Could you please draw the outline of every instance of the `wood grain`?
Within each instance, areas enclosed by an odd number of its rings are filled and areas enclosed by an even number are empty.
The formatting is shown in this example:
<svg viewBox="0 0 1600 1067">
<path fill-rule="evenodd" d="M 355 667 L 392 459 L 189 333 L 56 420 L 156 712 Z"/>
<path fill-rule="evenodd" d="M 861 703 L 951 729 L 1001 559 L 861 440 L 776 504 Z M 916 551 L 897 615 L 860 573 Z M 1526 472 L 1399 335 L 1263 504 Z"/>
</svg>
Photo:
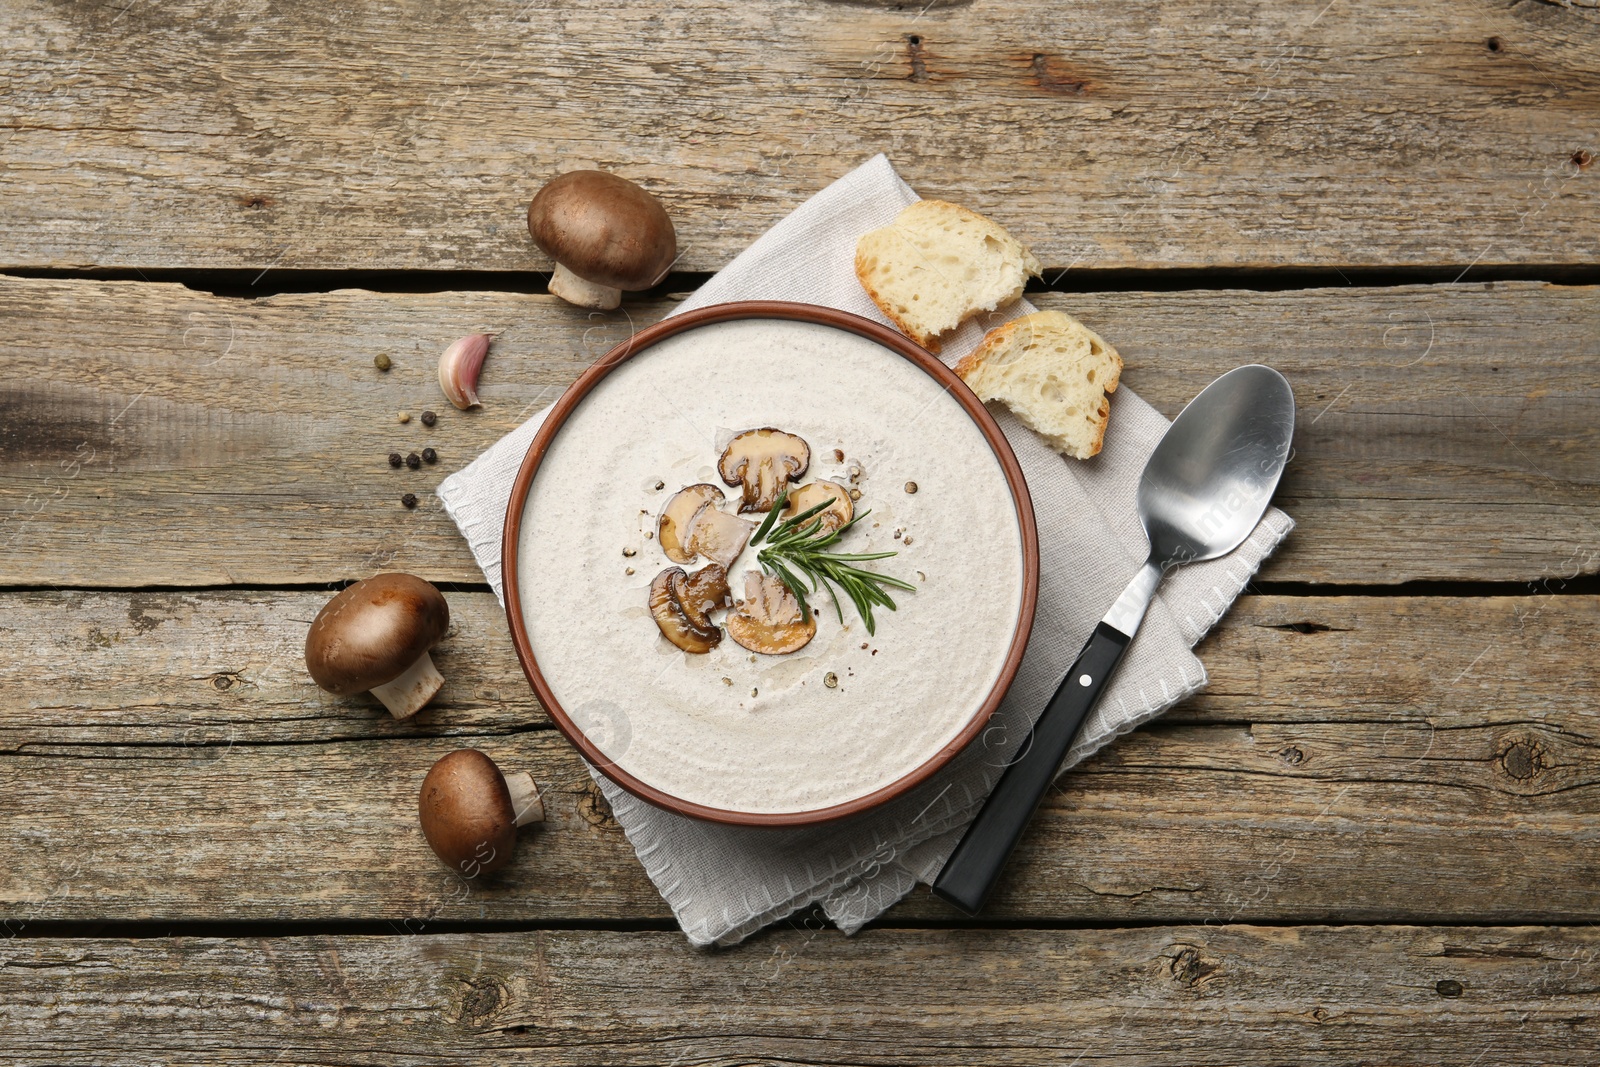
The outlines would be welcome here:
<svg viewBox="0 0 1600 1067">
<path fill-rule="evenodd" d="M 1600 1040 L 1600 735 L 1599 598 L 1567 587 L 1600 569 L 1600 289 L 1473 277 L 1587 278 L 1599 255 L 1600 14 L 1591 1 L 1240 4 L 1202 0 L 1162 6 L 692 0 L 672 5 L 570 0 L 379 5 L 0 2 L 0 271 L 225 271 L 235 293 L 274 271 L 519 290 L 216 296 L 178 284 L 0 276 L 0 796 L 0 1059 L 10 1062 L 821 1064 L 1592 1063 Z M 1427 579 L 1528 583 L 1518 597 L 1246 596 L 1202 648 L 1209 688 L 1087 763 L 1052 793 L 979 924 L 919 890 L 854 940 L 799 917 L 726 952 L 689 949 L 588 774 L 527 690 L 494 599 L 432 489 L 679 298 L 662 291 L 594 316 L 536 295 L 551 264 L 530 245 L 522 213 L 541 182 L 575 165 L 611 168 L 657 192 L 679 225 L 681 272 L 714 271 L 827 182 L 882 150 L 916 189 L 990 213 L 1035 249 L 1051 288 L 1099 288 L 1112 271 L 1184 269 L 1151 286 L 1298 276 L 1283 269 L 1413 269 L 1466 284 L 1339 289 L 1042 294 L 1110 338 L 1128 360 L 1123 382 L 1169 415 L 1221 370 L 1259 360 L 1288 373 L 1300 404 L 1295 458 L 1278 499 L 1300 525 L 1260 578 L 1279 582 L 1388 584 Z M 410 569 L 446 586 L 454 625 L 437 657 L 449 680 L 434 708 L 400 724 L 368 698 L 333 699 L 303 674 L 304 627 L 337 583 L 381 569 Z M 417 786 L 434 758 L 468 744 L 536 775 L 551 811 L 500 875 L 465 882 L 433 859 L 414 823 Z M 392 936 L 105 938 L 84 923 L 164 923 L 323 922 Z M 438 393 L 434 360 L 452 338 L 494 330 L 481 411 L 459 414 Z M 442 460 L 413 473 L 385 461 L 428 445 Z"/>
<path fill-rule="evenodd" d="M 1600 248 L 1593 173 L 1571 160 L 1596 148 L 1600 12 L 1565 5 L 1419 0 L 1400 16 L 1378 0 L 1267 5 L 1188 0 L 1159 12 L 1103 5 L 806 3 L 698 0 L 665 8 L 590 0 L 435 4 L 332 13 L 313 2 L 93 5 L 10 0 L 0 11 L 7 61 L 0 205 L 7 224 L 0 265 L 41 266 L 547 270 L 522 221 L 531 194 L 559 170 L 596 163 L 641 182 L 664 198 L 681 231 L 682 269 L 715 270 L 790 209 L 858 162 L 885 150 L 917 189 L 991 213 L 1016 230 L 1052 268 L 1593 263 Z"/>
<path fill-rule="evenodd" d="M 301 743 L 412 737 L 488 736 L 551 726 L 516 663 L 502 607 L 487 593 L 447 591 L 452 627 L 433 655 L 447 679 L 437 698 L 411 721 L 396 721 L 370 696 L 339 698 L 318 689 L 304 670 L 303 643 L 310 621 L 332 592 L 200 590 L 184 592 L 47 591 L 0 593 L 0 754 L 99 744 L 198 746 Z M 1587 732 L 1589 715 L 1600 700 L 1600 679 L 1570 666 L 1600 640 L 1600 598 L 1552 593 L 1524 598 L 1243 596 L 1198 651 L 1208 668 L 1208 687 L 1163 717 L 1162 723 L 1263 725 L 1351 722 L 1478 728 L 1504 722 L 1545 723 L 1558 732 Z"/>
<path fill-rule="evenodd" d="M 351 291 L 242 300 L 213 297 L 172 284 L 0 279 L 0 316 L 11 336 L 0 414 L 0 584 L 115 586 L 325 583 L 394 567 L 442 581 L 482 582 L 463 540 L 430 493 L 437 483 L 556 396 L 590 362 L 674 305 L 663 299 L 629 304 L 615 314 L 582 313 L 545 297 L 498 293 L 385 294 Z M 1600 297 L 1593 288 L 1524 283 L 1374 289 L 1043 295 L 1040 304 L 1076 312 L 1118 346 L 1128 362 L 1123 381 L 1170 415 L 1215 375 L 1244 361 L 1269 361 L 1291 377 L 1299 403 L 1298 449 L 1278 499 L 1301 525 L 1261 575 L 1266 580 L 1387 583 L 1421 578 L 1538 581 L 1600 570 L 1600 427 L 1591 415 L 1600 390 Z M 460 414 L 446 404 L 436 384 L 436 356 L 456 335 L 475 330 L 500 330 L 483 376 L 484 409 Z M 439 466 L 391 471 L 385 457 L 436 446 Z M 375 354 L 388 353 L 395 367 L 385 375 L 372 366 Z M 431 431 L 415 417 L 430 407 L 441 415 Z M 405 491 L 422 498 L 415 512 L 399 506 Z"/>
<path fill-rule="evenodd" d="M 693 952 L 673 933 L 574 930 L 440 936 L 105 940 L 14 939 L 0 943 L 0 1054 L 18 1064 L 90 1060 L 114 1047 L 125 1063 L 197 1058 L 216 1063 L 497 1064 L 524 1057 L 543 1064 L 1051 1064 L 1337 1063 L 1554 1065 L 1592 1062 L 1600 1003 L 1594 981 L 1600 937 L 1592 928 L 1162 927 L 1128 930 L 879 930 L 851 939 L 801 928 L 774 932 L 729 952 Z"/>
<path fill-rule="evenodd" d="M 0 870 L 0 915 L 17 920 L 167 919 L 658 920 L 669 916 L 568 743 L 548 729 L 519 672 L 488 594 L 451 594 L 455 630 L 436 656 L 449 681 L 438 706 L 401 725 L 368 698 L 339 700 L 318 692 L 303 674 L 299 645 L 321 593 L 196 593 L 24 593 L 0 597 L 3 645 L 13 649 L 0 673 L 0 839 L 9 843 Z M 1600 795 L 1595 679 L 1574 667 L 1600 639 L 1600 597 L 1531 598 L 1245 598 L 1201 651 L 1213 681 L 1205 693 L 1113 746 L 1065 780 L 1040 814 L 986 916 L 1017 921 L 1592 921 L 1600 916 L 1594 836 Z M 415 828 L 415 796 L 425 770 L 446 750 L 480 746 L 507 767 L 527 767 L 548 790 L 549 823 L 527 835 L 510 869 L 490 881 L 462 882 L 435 862 Z M 955 913 L 920 890 L 892 916 L 950 920 Z M 1417 892 L 1419 869 L 1437 891 Z"/>
</svg>

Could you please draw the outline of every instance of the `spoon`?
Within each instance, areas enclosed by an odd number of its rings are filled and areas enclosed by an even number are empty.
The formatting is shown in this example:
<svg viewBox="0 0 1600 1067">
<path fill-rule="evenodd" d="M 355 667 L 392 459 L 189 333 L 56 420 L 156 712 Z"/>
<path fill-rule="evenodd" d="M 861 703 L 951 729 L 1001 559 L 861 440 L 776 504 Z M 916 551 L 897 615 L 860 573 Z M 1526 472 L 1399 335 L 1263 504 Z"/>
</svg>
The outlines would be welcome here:
<svg viewBox="0 0 1600 1067">
<path fill-rule="evenodd" d="M 1059 768 L 1083 722 L 1107 684 L 1140 625 L 1163 574 L 1171 567 L 1225 556 L 1245 540 L 1263 515 L 1289 457 L 1295 411 L 1292 389 L 1281 373 L 1262 365 L 1246 365 L 1219 376 L 1182 410 L 1149 457 L 1137 490 L 1137 509 L 1150 545 L 1149 559 L 1102 619 L 1032 729 L 1031 736 L 1004 774 L 933 884 L 933 893 L 970 913 L 979 911 Z"/>
</svg>

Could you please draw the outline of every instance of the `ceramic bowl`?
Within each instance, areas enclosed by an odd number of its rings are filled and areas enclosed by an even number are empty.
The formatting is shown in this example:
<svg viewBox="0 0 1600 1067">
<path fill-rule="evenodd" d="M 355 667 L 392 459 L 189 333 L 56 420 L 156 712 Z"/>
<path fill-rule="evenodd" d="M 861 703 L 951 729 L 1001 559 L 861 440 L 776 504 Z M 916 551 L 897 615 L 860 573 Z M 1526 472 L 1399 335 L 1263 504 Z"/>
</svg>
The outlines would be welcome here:
<svg viewBox="0 0 1600 1067">
<path fill-rule="evenodd" d="M 941 361 L 890 328 L 834 309 L 778 302 L 744 302 L 695 309 L 640 331 L 587 369 L 552 408 L 525 455 L 508 504 L 503 547 L 504 597 L 512 639 L 526 676 L 555 724 L 588 761 L 633 795 L 683 815 L 741 826 L 798 826 L 850 816 L 888 801 L 928 778 L 978 735 L 1015 677 L 1034 619 L 1039 553 L 1031 503 L 1017 460 L 989 412 Z M 857 511 L 872 509 L 836 551 L 896 551 L 896 556 L 866 565 L 915 583 L 916 592 L 895 592 L 897 611 L 877 610 L 871 635 L 847 599 L 838 614 L 826 593 L 813 594 L 819 629 L 811 644 L 788 656 L 756 656 L 726 639 L 708 655 L 692 656 L 667 644 L 648 612 L 648 584 L 669 562 L 654 538 L 657 514 L 682 485 L 719 481 L 715 462 L 728 437 L 754 426 L 777 426 L 806 438 L 813 457 L 804 481 L 824 477 L 861 490 Z M 730 568 L 734 597 L 744 589 L 739 571 Z M 754 549 L 737 566 L 754 569 Z"/>
</svg>

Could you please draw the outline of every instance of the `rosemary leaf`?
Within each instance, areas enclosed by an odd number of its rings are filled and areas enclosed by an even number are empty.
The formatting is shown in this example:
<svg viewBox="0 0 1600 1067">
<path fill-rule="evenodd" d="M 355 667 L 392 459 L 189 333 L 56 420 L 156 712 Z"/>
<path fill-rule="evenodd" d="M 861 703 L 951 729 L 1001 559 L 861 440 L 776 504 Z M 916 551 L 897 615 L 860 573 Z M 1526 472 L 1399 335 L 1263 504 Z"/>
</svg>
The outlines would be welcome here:
<svg viewBox="0 0 1600 1067">
<path fill-rule="evenodd" d="M 834 502 L 833 497 L 787 520 L 776 521 L 789 496 L 785 488 L 764 520 L 752 536 L 750 544 L 767 543 L 757 554 L 757 562 L 766 570 L 778 576 L 798 600 L 801 610 L 809 613 L 807 595 L 827 588 L 842 625 L 844 619 L 839 591 L 852 602 L 871 636 L 875 633 L 874 605 L 896 611 L 896 604 L 885 589 L 892 588 L 915 591 L 915 585 L 895 577 L 855 566 L 855 564 L 893 557 L 897 552 L 837 553 L 825 551 L 871 511 L 860 513 L 834 531 L 822 531 L 820 514 Z"/>
</svg>

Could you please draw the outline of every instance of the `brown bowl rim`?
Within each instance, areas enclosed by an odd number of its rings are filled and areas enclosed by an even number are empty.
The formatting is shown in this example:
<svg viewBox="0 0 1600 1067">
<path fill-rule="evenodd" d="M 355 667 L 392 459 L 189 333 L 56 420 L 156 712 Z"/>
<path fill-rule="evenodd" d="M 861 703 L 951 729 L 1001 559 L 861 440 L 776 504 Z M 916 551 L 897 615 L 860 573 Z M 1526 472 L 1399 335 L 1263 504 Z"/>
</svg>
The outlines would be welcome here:
<svg viewBox="0 0 1600 1067">
<path fill-rule="evenodd" d="M 555 403 L 529 446 L 512 487 L 502 541 L 502 584 L 504 603 L 514 647 L 526 677 L 555 725 L 587 761 L 628 792 L 659 807 L 686 816 L 730 825 L 764 827 L 792 827 L 820 824 L 864 812 L 906 793 L 942 768 L 984 728 L 1014 680 L 1032 630 L 1037 599 L 1039 560 L 1036 523 L 1030 496 L 1019 463 L 994 418 L 960 378 L 941 361 L 903 335 L 864 317 L 824 306 L 780 301 L 742 301 L 705 306 L 660 321 L 622 342 L 586 369 Z M 608 759 L 566 715 L 538 667 L 522 617 L 518 587 L 517 556 L 522 515 L 533 478 L 552 441 L 573 410 L 610 371 L 661 340 L 700 326 L 755 317 L 819 324 L 855 333 L 896 352 L 942 384 L 977 424 L 1004 471 L 1017 513 L 1024 553 L 1023 589 L 1016 628 L 1002 669 L 988 696 L 961 732 L 921 765 L 889 784 L 853 800 L 823 808 L 797 812 L 769 813 L 739 812 L 682 800 L 633 776 Z"/>
</svg>

